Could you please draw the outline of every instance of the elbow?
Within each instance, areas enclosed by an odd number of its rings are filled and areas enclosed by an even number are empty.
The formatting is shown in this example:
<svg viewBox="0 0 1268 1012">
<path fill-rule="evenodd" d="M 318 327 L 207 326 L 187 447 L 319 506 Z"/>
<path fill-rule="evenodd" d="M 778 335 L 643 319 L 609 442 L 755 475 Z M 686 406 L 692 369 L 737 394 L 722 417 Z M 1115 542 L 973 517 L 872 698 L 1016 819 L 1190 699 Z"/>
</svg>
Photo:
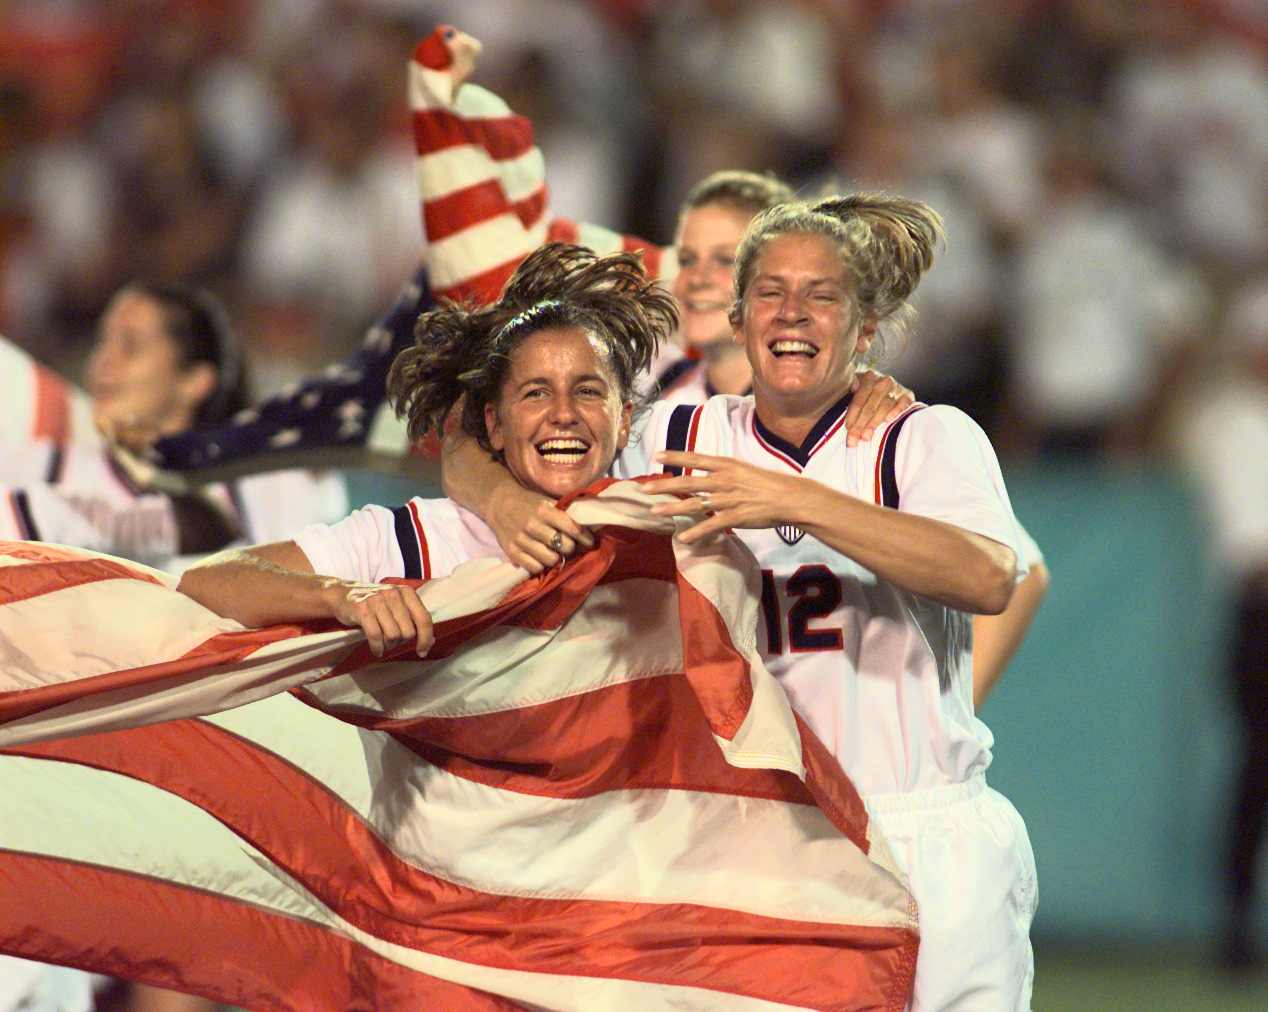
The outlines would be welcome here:
<svg viewBox="0 0 1268 1012">
<path fill-rule="evenodd" d="M 1010 549 L 998 545 L 998 551 L 991 552 L 989 558 L 984 560 L 979 579 L 975 581 L 976 588 L 974 604 L 971 610 L 978 614 L 997 615 L 1005 611 L 1011 601 L 1016 585 L 1016 556 Z"/>
</svg>

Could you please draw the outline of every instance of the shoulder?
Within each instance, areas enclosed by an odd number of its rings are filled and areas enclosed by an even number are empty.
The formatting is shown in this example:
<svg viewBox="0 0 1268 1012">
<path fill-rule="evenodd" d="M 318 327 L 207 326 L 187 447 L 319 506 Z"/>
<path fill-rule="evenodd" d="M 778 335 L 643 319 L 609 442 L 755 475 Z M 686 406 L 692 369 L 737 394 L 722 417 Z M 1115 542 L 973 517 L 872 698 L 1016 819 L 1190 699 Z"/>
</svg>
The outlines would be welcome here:
<svg viewBox="0 0 1268 1012">
<path fill-rule="evenodd" d="M 883 440 L 889 438 L 891 432 L 897 432 L 899 450 L 923 448 L 948 450 L 959 448 L 990 446 L 989 440 L 981 426 L 970 416 L 960 409 L 949 405 L 916 405 L 894 422 L 890 423 L 880 435 Z"/>
</svg>

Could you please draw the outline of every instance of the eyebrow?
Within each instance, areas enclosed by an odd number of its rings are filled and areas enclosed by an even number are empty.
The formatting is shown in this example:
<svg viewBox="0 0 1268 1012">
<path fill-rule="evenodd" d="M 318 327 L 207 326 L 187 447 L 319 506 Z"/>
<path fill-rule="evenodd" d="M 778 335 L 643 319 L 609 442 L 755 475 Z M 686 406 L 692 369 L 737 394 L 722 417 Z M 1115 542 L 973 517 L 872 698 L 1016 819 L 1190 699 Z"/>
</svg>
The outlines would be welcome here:
<svg viewBox="0 0 1268 1012">
<path fill-rule="evenodd" d="M 526 386 L 537 384 L 546 385 L 550 385 L 554 382 L 549 377 L 541 376 L 525 378 L 516 385 L 516 389 L 521 389 Z M 600 382 L 606 385 L 611 385 L 611 381 L 600 374 L 584 374 L 574 379 L 574 383 Z"/>
<path fill-rule="evenodd" d="M 812 287 L 824 285 L 829 285 L 846 291 L 846 286 L 840 279 L 830 276 L 817 277 L 805 282 L 804 287 Z M 786 275 L 770 273 L 759 273 L 754 276 L 749 284 L 754 284 L 764 281 L 769 281 L 784 284 L 789 283 Z"/>
</svg>

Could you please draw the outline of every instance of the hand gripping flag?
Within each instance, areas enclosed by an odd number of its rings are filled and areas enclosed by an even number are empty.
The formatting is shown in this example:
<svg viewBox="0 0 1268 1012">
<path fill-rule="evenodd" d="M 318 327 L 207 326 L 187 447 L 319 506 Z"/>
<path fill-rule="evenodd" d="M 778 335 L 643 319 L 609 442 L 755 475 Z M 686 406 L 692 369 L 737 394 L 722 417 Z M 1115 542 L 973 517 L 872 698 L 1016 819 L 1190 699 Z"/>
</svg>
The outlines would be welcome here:
<svg viewBox="0 0 1268 1012">
<path fill-rule="evenodd" d="M 320 623 L 249 630 L 200 608 L 160 573 L 89 552 L 13 541 L 0 548 L 0 913 L 0 951 L 146 981 L 258 1010 L 902 1009 L 910 994 L 918 937 L 913 899 L 847 777 L 794 713 L 754 648 L 759 573 L 736 538 L 686 548 L 670 537 L 674 521 L 650 516 L 638 483 L 612 482 L 569 506 L 574 518 L 597 529 L 597 548 L 532 579 L 506 561 L 479 560 L 419 589 L 435 620 L 436 645 L 424 661 L 404 649 L 376 660 L 359 631 Z"/>
</svg>

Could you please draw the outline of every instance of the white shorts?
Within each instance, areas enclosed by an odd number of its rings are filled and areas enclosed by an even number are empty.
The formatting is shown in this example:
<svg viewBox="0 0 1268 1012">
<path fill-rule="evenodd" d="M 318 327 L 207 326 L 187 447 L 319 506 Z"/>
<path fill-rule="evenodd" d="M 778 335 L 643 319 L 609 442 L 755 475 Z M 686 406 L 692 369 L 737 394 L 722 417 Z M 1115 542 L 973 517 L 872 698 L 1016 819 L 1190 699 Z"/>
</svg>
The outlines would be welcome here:
<svg viewBox="0 0 1268 1012">
<path fill-rule="evenodd" d="M 986 785 L 982 773 L 966 782 L 926 792 L 864 798 L 869 813 L 888 841 L 898 865 L 906 872 L 919 909 L 921 935 L 911 1012 L 1030 1012 L 1034 965 L 1029 930 L 1038 901 L 1034 858 L 1025 825 L 1011 802 Z"/>
</svg>

